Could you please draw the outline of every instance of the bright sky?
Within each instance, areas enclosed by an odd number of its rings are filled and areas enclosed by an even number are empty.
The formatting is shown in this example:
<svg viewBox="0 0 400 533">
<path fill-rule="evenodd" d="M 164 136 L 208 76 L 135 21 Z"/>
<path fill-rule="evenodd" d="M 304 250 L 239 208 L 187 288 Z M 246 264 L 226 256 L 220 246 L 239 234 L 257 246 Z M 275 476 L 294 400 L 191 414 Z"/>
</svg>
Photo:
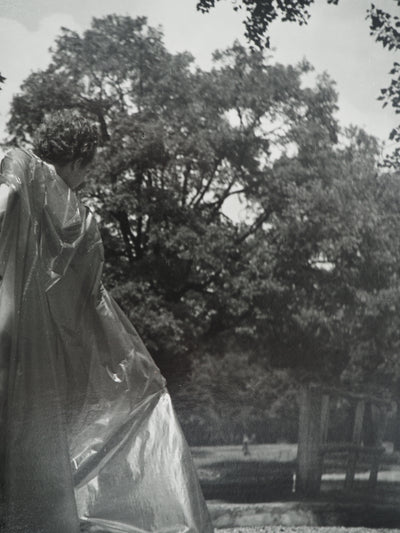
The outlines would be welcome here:
<svg viewBox="0 0 400 533">
<path fill-rule="evenodd" d="M 13 95 L 30 72 L 46 67 L 50 59 L 49 50 L 62 25 L 80 32 L 89 27 L 92 16 L 99 17 L 111 13 L 147 16 L 150 24 L 164 27 L 165 43 L 170 51 L 191 51 L 200 67 L 209 69 L 213 50 L 229 46 L 236 37 L 244 42 L 241 15 L 233 11 L 230 0 L 223 0 L 207 16 L 196 11 L 196 0 L 0 0 L 0 72 L 8 79 L 0 95 L 0 139 L 4 137 L 9 104 Z M 290 23 L 275 23 L 270 31 L 275 60 L 284 63 L 294 63 L 305 57 L 315 66 L 317 72 L 327 71 L 338 84 L 340 112 L 338 116 L 342 126 L 351 123 L 365 127 L 367 131 L 385 140 L 391 130 L 399 121 L 391 107 L 382 110 L 381 103 L 376 101 L 380 88 L 387 85 L 390 78 L 388 73 L 395 58 L 394 54 L 382 49 L 369 34 L 368 24 L 365 18 L 369 0 L 340 0 L 339 6 L 328 5 L 325 0 L 316 0 L 309 24 L 301 27 Z M 394 11 L 396 2 L 392 0 L 374 0 L 377 6 Z"/>
</svg>

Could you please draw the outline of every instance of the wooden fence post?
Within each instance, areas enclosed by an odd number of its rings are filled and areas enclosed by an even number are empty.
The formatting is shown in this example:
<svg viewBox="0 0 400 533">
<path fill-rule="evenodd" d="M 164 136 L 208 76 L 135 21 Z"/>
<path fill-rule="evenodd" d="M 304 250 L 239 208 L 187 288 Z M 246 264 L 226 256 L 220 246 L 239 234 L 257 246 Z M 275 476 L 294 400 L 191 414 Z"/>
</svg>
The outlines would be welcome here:
<svg viewBox="0 0 400 533">
<path fill-rule="evenodd" d="M 305 387 L 301 390 L 300 403 L 299 431 L 297 462 L 296 491 L 303 495 L 310 496 L 318 494 L 320 488 L 321 472 L 321 463 L 322 457 L 320 452 L 321 436 L 321 404 L 322 402 L 321 393 L 317 388 Z"/>
<path fill-rule="evenodd" d="M 364 399 L 357 402 L 355 412 L 355 416 L 354 421 L 352 443 L 355 445 L 353 450 L 349 452 L 349 456 L 347 468 L 346 472 L 345 485 L 345 489 L 351 489 L 354 481 L 356 466 L 357 461 L 359 453 L 357 449 L 361 444 L 363 421 L 364 419 L 365 403 Z"/>
</svg>

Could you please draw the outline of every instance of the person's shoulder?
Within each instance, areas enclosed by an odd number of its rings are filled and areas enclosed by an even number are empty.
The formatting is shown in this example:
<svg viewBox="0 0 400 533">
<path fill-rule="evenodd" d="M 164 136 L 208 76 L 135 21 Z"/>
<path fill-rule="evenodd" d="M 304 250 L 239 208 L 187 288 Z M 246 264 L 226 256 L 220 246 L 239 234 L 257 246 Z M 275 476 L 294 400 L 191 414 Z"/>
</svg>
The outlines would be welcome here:
<svg viewBox="0 0 400 533">
<path fill-rule="evenodd" d="M 24 167 L 28 164 L 31 159 L 31 154 L 26 149 L 17 147 L 13 147 L 8 150 L 5 154 L 1 162 L 1 169 L 2 173 L 7 172 L 11 172 L 15 171 Z"/>
<path fill-rule="evenodd" d="M 28 184 L 32 179 L 32 177 L 38 174 L 36 171 L 37 165 L 37 158 L 28 149 L 17 147 L 13 147 L 6 152 L 0 164 L 0 183 L 7 185 L 12 190 L 16 193 L 20 194 L 25 191 Z"/>
<path fill-rule="evenodd" d="M 4 155 L 4 159 L 19 160 L 26 160 L 30 159 L 33 154 L 31 152 L 24 148 L 16 146 L 10 148 L 6 151 Z"/>
</svg>

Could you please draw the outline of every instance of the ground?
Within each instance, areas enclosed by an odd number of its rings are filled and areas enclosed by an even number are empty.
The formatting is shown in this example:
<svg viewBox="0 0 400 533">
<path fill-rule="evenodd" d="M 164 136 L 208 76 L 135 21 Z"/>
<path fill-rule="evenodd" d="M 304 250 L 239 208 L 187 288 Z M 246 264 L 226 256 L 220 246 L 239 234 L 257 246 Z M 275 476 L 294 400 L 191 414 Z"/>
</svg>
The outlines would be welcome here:
<svg viewBox="0 0 400 533">
<path fill-rule="evenodd" d="M 225 529 L 216 529 L 214 533 L 399 533 L 399 529 L 380 529 L 358 528 L 330 527 L 290 527 L 274 526 L 272 527 L 244 527 Z M 103 530 L 99 530 L 91 528 L 90 532 L 107 533 Z M 83 533 L 84 529 L 81 530 Z"/>
<path fill-rule="evenodd" d="M 313 501 L 298 499 L 295 489 L 295 469 L 297 446 L 293 444 L 274 444 L 250 445 L 251 456 L 244 456 L 240 445 L 192 448 L 192 452 L 201 482 L 217 532 L 229 533 L 357 533 L 400 532 L 400 529 L 390 529 L 400 524 L 400 457 L 388 449 L 383 457 L 378 478 L 378 489 L 372 492 L 368 487 L 370 462 L 362 459 L 358 464 L 355 483 L 351 492 L 344 491 L 344 477 L 343 458 L 332 458 L 324 464 L 321 494 Z M 382 529 L 338 527 L 342 524 L 387 527 Z M 318 527 L 318 524 L 329 524 L 329 527 Z"/>
</svg>

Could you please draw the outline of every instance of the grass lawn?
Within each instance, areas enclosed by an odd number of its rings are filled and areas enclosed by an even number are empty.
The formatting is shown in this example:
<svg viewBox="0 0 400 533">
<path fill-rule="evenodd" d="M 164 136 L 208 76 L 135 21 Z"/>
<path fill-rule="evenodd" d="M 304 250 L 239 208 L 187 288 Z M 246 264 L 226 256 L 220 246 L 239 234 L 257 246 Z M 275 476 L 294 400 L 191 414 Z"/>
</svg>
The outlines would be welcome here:
<svg viewBox="0 0 400 533">
<path fill-rule="evenodd" d="M 240 445 L 193 447 L 191 450 L 203 490 L 207 499 L 216 499 L 237 502 L 256 502 L 293 499 L 294 495 L 294 475 L 296 466 L 297 444 L 280 443 L 278 444 L 253 444 L 249 446 L 250 455 L 245 456 Z M 400 456 L 389 451 L 383 457 L 378 477 L 378 488 L 375 496 L 382 501 L 400 501 Z M 332 492 L 339 494 L 343 489 L 346 459 L 344 456 L 331 456 L 325 461 L 322 482 L 322 494 Z M 366 488 L 369 474 L 369 464 L 361 461 L 358 466 L 355 481 L 353 499 L 361 497 Z"/>
<path fill-rule="evenodd" d="M 223 462 L 243 462 L 248 463 L 252 461 L 269 462 L 292 462 L 296 460 L 297 452 L 297 444 L 292 444 L 282 443 L 280 444 L 252 444 L 249 446 L 250 456 L 244 456 L 241 446 L 236 445 L 222 446 L 215 446 L 193 447 L 191 449 L 196 466 L 200 468 L 208 466 L 212 464 Z"/>
</svg>

